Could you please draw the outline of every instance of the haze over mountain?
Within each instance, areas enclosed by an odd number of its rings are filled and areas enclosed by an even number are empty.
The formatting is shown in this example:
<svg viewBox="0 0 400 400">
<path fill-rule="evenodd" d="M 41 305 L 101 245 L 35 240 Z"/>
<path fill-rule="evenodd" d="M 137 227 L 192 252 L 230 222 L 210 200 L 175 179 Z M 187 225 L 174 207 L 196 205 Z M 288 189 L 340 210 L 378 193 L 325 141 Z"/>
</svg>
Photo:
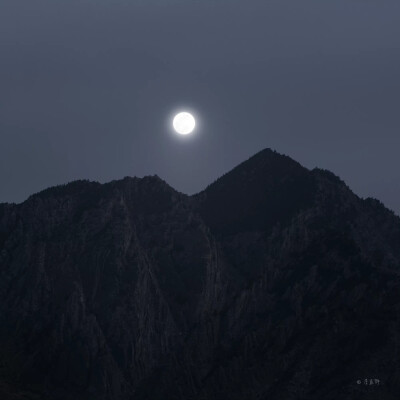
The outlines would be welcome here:
<svg viewBox="0 0 400 400">
<path fill-rule="evenodd" d="M 194 195 L 221 175 L 265 147 L 276 148 L 310 168 L 318 167 L 335 171 L 359 196 L 377 198 L 400 215 L 400 165 L 399 161 L 400 135 L 399 101 L 400 93 L 400 0 L 268 0 L 0 0 L 0 202 L 22 202 L 31 194 L 51 186 L 80 179 L 108 182 L 129 175 L 143 176 L 157 174 L 180 192 Z M 171 132 L 174 114 L 183 110 L 196 113 L 197 128 L 191 139 L 183 142 Z"/>
<path fill-rule="evenodd" d="M 81 400 L 175 399 L 190 400 L 260 400 L 315 400 L 398 399 L 400 394 L 400 296 L 400 219 L 375 199 L 360 199 L 333 173 L 321 169 L 308 170 L 290 158 L 267 149 L 248 159 L 193 197 L 179 193 L 158 177 L 126 178 L 105 184 L 86 181 L 77 181 L 37 193 L 21 204 L 0 204 L 0 399 Z"/>
</svg>

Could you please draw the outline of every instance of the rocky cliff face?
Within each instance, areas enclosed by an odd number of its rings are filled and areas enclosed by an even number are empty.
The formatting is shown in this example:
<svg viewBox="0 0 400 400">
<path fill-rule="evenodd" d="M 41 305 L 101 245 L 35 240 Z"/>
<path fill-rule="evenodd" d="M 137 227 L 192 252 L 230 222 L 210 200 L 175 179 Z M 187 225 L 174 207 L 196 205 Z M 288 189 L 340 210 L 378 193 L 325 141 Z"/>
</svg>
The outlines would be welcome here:
<svg viewBox="0 0 400 400">
<path fill-rule="evenodd" d="M 37 193 L 20 205 L 0 204 L 0 397 L 5 399 L 84 400 L 134 400 L 307 399 L 397 399 L 400 394 L 400 219 L 375 200 L 357 198 L 341 180 L 328 171 L 306 169 L 291 159 L 265 149 L 216 181 L 200 194 L 190 197 L 177 192 L 158 177 L 128 178 L 103 185 L 83 180 Z"/>
</svg>

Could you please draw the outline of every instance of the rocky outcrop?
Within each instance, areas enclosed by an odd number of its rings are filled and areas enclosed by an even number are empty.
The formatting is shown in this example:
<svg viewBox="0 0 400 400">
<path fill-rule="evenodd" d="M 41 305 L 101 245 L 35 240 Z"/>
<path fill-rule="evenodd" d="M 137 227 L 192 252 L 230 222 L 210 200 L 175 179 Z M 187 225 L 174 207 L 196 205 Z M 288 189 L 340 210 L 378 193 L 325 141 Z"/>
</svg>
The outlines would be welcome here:
<svg viewBox="0 0 400 400">
<path fill-rule="evenodd" d="M 265 149 L 219 179 L 198 195 L 190 197 L 177 192 L 158 177 L 128 178 L 102 185 L 84 180 L 45 190 L 19 205 L 0 204 L 0 398 L 68 400 L 182 399 L 189 400 L 244 399 L 397 399 L 400 394 L 399 340 L 400 272 L 400 220 L 376 200 L 359 198 L 338 178 L 330 172 L 317 169 L 310 171 L 289 158 Z"/>
</svg>

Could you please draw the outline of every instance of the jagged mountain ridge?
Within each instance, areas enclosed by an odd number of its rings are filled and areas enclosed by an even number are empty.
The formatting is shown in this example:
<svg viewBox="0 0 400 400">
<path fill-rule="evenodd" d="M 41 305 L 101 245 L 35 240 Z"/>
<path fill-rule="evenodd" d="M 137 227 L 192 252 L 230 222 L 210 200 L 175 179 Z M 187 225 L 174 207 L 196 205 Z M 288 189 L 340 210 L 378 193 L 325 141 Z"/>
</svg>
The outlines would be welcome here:
<svg viewBox="0 0 400 400">
<path fill-rule="evenodd" d="M 338 399 L 394 399 L 400 394 L 399 353 L 400 221 L 378 201 L 360 199 L 338 178 L 329 172 L 316 169 L 310 171 L 289 158 L 267 149 L 257 154 L 228 173 L 197 195 L 190 197 L 177 192 L 158 177 L 130 178 L 103 184 L 81 181 L 39 192 L 20 205 L 0 204 L 0 398 L 65 399 Z M 378 378 L 381 385 L 358 385 L 357 379 Z"/>
</svg>

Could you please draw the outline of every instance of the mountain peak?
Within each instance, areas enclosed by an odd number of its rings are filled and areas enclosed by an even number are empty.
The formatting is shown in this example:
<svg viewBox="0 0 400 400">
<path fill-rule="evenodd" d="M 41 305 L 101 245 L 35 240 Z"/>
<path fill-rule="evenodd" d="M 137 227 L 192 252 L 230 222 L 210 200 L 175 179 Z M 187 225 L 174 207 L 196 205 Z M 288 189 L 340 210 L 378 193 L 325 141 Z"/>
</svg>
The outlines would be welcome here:
<svg viewBox="0 0 400 400">
<path fill-rule="evenodd" d="M 251 175 L 263 175 L 265 178 L 269 176 L 275 176 L 290 170 L 307 170 L 296 161 L 285 155 L 279 153 L 269 148 L 265 148 L 238 165 L 230 171 L 225 174 L 208 186 L 206 190 L 217 183 L 227 179 L 232 180 L 238 179 L 240 177 L 251 178 Z"/>
<path fill-rule="evenodd" d="M 240 230 L 261 230 L 268 229 L 278 220 L 287 220 L 301 209 L 311 205 L 315 196 L 316 182 L 310 171 L 289 157 L 267 148 L 254 155 L 218 179 L 210 185 L 198 196 L 201 201 L 201 212 L 206 221 L 218 231 L 234 233 Z"/>
</svg>

